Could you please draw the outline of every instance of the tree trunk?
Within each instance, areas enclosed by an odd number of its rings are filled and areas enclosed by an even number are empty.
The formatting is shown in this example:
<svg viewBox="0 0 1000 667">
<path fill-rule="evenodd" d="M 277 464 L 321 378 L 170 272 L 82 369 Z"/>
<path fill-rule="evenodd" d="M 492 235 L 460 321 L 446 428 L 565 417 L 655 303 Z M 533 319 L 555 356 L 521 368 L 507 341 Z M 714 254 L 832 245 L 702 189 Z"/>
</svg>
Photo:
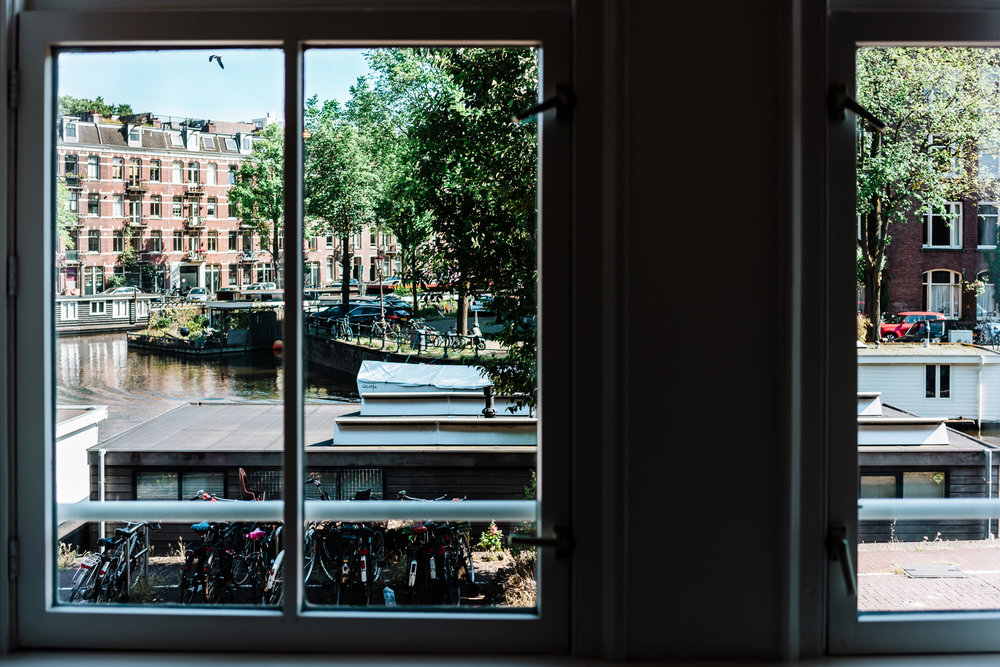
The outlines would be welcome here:
<svg viewBox="0 0 1000 667">
<path fill-rule="evenodd" d="M 414 248 L 411 254 L 411 266 L 410 279 L 412 283 L 413 311 L 414 316 L 416 316 L 418 312 L 418 294 L 416 274 L 416 250 Z"/>
<path fill-rule="evenodd" d="M 865 277 L 864 287 L 865 301 L 865 314 L 871 322 L 866 339 L 867 342 L 878 342 L 880 337 L 881 311 L 880 297 L 881 293 L 881 271 L 865 266 Z"/>
<path fill-rule="evenodd" d="M 277 289 L 282 289 L 283 285 L 282 272 L 280 271 L 279 250 L 278 252 L 279 245 L 278 241 L 280 236 L 278 223 L 273 222 L 273 236 L 271 249 L 272 259 L 273 282 L 275 282 Z"/>
<path fill-rule="evenodd" d="M 350 295 L 349 288 L 351 275 L 350 270 L 352 255 L 349 249 L 349 243 L 350 235 L 346 233 L 341 236 L 342 257 L 341 259 L 342 279 L 341 283 L 342 303 L 346 314 L 350 300 Z"/>
<path fill-rule="evenodd" d="M 465 281 L 461 281 L 458 286 L 458 293 L 456 318 L 457 332 L 460 335 L 467 335 L 468 331 L 469 295 L 469 284 Z"/>
</svg>

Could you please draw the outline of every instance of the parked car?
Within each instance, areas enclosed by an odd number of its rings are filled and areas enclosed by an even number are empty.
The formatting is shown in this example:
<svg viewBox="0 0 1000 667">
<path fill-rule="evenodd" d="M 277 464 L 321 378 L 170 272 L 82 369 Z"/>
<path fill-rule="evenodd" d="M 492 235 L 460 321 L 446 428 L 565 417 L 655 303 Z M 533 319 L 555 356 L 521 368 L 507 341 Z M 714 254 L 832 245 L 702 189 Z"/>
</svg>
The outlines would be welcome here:
<svg viewBox="0 0 1000 667">
<path fill-rule="evenodd" d="M 944 314 L 940 312 L 926 311 L 908 311 L 901 312 L 889 318 L 880 325 L 880 336 L 883 340 L 892 341 L 906 334 L 912 325 L 917 322 L 927 320 L 942 320 L 946 319 Z"/>
<path fill-rule="evenodd" d="M 141 290 L 133 286 L 119 286 L 121 287 L 110 288 L 102 292 L 103 295 L 142 295 L 143 293 Z"/>
<path fill-rule="evenodd" d="M 192 287 L 185 297 L 185 302 L 207 302 L 208 298 L 208 292 L 206 288 L 202 287 Z"/>
<path fill-rule="evenodd" d="M 265 290 L 277 290 L 276 283 L 272 282 L 261 282 L 257 283 L 254 283 L 248 286 L 244 287 L 244 290 L 262 291 Z"/>
<path fill-rule="evenodd" d="M 337 304 L 306 315 L 307 325 L 321 328 L 331 326 L 334 320 L 344 318 L 344 314 L 360 304 L 352 303 L 345 306 L 342 304 Z"/>
<path fill-rule="evenodd" d="M 922 342 L 928 339 L 928 328 L 930 331 L 930 341 L 935 342 L 941 341 L 946 335 L 948 330 L 954 328 L 945 326 L 952 323 L 948 321 L 931 319 L 919 321 L 914 323 L 909 326 L 909 330 L 904 334 L 894 339 L 897 342 Z"/>
</svg>

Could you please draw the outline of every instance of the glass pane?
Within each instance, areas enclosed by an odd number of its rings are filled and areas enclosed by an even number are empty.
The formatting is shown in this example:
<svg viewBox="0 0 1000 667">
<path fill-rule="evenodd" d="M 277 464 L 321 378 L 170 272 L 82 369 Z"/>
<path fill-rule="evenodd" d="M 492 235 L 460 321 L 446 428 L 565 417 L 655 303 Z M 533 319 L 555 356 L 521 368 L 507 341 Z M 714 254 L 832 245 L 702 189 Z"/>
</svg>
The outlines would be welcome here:
<svg viewBox="0 0 1000 667">
<path fill-rule="evenodd" d="M 307 498 L 359 501 L 373 499 L 426 501 L 534 499 L 538 425 L 531 407 L 536 393 L 537 191 L 537 125 L 511 123 L 511 115 L 536 103 L 538 62 L 535 49 L 433 49 L 314 49 L 305 57 L 305 269 L 306 365 L 311 376 L 342 382 L 351 392 L 345 400 L 307 388 L 306 429 Z M 504 539 L 512 532 L 534 533 L 534 526 L 509 522 L 402 521 L 391 519 L 363 524 L 318 521 L 307 530 L 304 571 L 307 603 L 317 607 L 417 608 L 430 606 L 477 610 L 535 606 L 535 552 L 509 550 Z"/>
<path fill-rule="evenodd" d="M 998 458 L 994 454 L 1000 415 L 983 398 L 995 381 L 978 367 L 996 354 L 992 348 L 976 345 L 992 341 L 992 325 L 978 322 L 992 314 L 1000 268 L 990 251 L 975 251 L 976 244 L 995 245 L 999 184 L 996 178 L 996 157 L 992 148 L 980 158 L 981 146 L 995 147 L 1000 139 L 1000 108 L 992 81 L 1000 68 L 1000 50 L 991 48 L 915 47 L 866 47 L 857 50 L 857 100 L 893 130 L 880 134 L 864 123 L 857 124 L 857 213 L 862 219 L 861 230 L 878 229 L 879 239 L 862 239 L 858 248 L 858 278 L 872 289 L 859 325 L 858 370 L 858 495 L 870 505 L 938 501 L 945 507 L 958 498 L 997 498 Z M 859 612 L 1000 609 L 1000 596 L 994 583 L 996 519 L 912 519 L 904 520 L 861 520 L 858 531 L 858 608 Z M 944 312 L 947 322 L 929 321 L 932 339 L 909 342 L 880 341 L 884 317 L 917 311 Z M 964 250 L 922 248 L 920 207 L 932 210 L 932 244 Z M 913 195 L 905 205 L 893 197 L 900 187 Z M 935 342 L 942 326 L 946 336 Z"/>
<path fill-rule="evenodd" d="M 280 227 L 281 209 L 255 205 L 281 176 L 255 170 L 262 146 L 281 148 L 283 96 L 283 53 L 279 50 L 220 49 L 122 52 L 62 51 L 57 55 L 56 192 L 55 287 L 56 500 L 61 504 L 142 499 L 199 502 L 250 501 L 255 487 L 240 481 L 262 471 L 282 471 L 283 406 L 282 329 L 284 313 L 280 290 L 250 290 L 251 284 L 271 280 L 280 288 L 284 258 L 269 241 Z M 60 523 L 61 556 L 59 600 L 96 604 L 278 604 L 280 590 L 264 595 L 267 569 L 281 546 L 277 524 L 194 522 L 145 526 L 109 522 Z M 97 585 L 74 597 L 73 581 L 85 562 L 99 563 Z M 133 557 L 143 560 L 141 595 L 115 572 Z M 209 163 L 238 175 L 235 183 L 204 178 Z M 73 212 L 66 205 L 74 192 L 81 205 Z M 246 235 L 246 247 L 225 241 Z M 78 558 L 63 557 L 71 547 Z M 139 555 L 147 539 L 151 550 Z"/>
</svg>

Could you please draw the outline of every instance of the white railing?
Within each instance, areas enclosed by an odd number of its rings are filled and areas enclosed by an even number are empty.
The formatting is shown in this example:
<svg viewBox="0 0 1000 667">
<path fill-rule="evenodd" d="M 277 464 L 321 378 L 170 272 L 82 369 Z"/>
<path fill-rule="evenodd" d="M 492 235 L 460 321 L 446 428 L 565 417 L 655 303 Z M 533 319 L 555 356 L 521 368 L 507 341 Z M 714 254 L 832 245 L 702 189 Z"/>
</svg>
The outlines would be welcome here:
<svg viewBox="0 0 1000 667">
<path fill-rule="evenodd" d="M 310 521 L 373 521 L 390 519 L 405 520 L 495 521 L 532 521 L 537 519 L 537 501 L 428 501 L 330 501 L 306 500 L 305 505 L 305 520 Z M 284 503 L 280 501 L 212 501 L 94 501 L 57 505 L 57 522 L 74 521 L 158 521 L 163 522 L 182 521 L 254 521 L 279 522 L 284 520 Z"/>
<path fill-rule="evenodd" d="M 858 499 L 858 520 L 951 520 L 956 519 L 975 520 L 984 520 L 1000 517 L 1000 499 L 970 498 L 935 499 Z"/>
</svg>

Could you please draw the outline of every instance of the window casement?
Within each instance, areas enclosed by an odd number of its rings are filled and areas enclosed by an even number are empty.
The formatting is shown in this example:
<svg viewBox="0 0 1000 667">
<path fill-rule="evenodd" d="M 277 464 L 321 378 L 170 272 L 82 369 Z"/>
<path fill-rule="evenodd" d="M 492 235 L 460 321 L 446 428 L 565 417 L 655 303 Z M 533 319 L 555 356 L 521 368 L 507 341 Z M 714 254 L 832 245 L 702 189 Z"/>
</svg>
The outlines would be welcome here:
<svg viewBox="0 0 1000 667">
<path fill-rule="evenodd" d="M 124 180 L 124 158 L 118 157 L 112 157 L 112 180 Z"/>
<path fill-rule="evenodd" d="M 194 161 L 188 162 L 187 171 L 187 182 L 193 184 L 198 184 L 200 181 L 200 163 Z"/>
<path fill-rule="evenodd" d="M 881 576 L 859 576 L 859 558 L 869 553 L 858 546 L 871 522 L 902 523 L 980 521 L 985 525 L 997 512 L 995 491 L 958 499 L 948 486 L 950 470 L 934 463 L 946 460 L 940 455 L 930 455 L 911 468 L 902 459 L 934 447 L 898 445 L 882 459 L 899 463 L 890 469 L 859 467 L 859 449 L 844 444 L 858 441 L 862 402 L 858 390 L 858 356 L 870 353 L 855 347 L 855 323 L 833 316 L 831 326 L 843 327 L 822 350 L 827 398 L 815 400 L 808 409 L 829 409 L 830 424 L 823 429 L 825 451 L 807 471 L 802 487 L 819 482 L 825 488 L 804 494 L 828 506 L 802 523 L 801 530 L 815 536 L 825 564 L 819 571 L 826 593 L 824 650 L 833 654 L 987 652 L 1000 650 L 1000 639 L 993 635 L 1000 626 L 1000 599 L 978 608 L 946 609 L 918 593 L 901 592 L 904 600 L 890 611 L 868 612 L 860 602 L 875 589 Z M 957 47 L 996 48 L 1000 14 L 994 10 L 954 11 L 941 2 L 912 5 L 885 3 L 860 13 L 849 3 L 834 3 L 829 19 L 827 81 L 845 86 L 847 94 L 862 104 L 888 93 L 883 89 L 864 92 L 858 65 L 862 49 L 925 47 L 929 50 Z M 814 128 L 828 139 L 826 174 L 815 176 L 826 187 L 824 205 L 826 216 L 822 254 L 831 267 L 822 306 L 814 311 L 807 305 L 802 312 L 845 311 L 855 295 L 857 261 L 854 225 L 845 233 L 843 221 L 856 218 L 859 182 L 857 151 L 860 133 L 872 130 L 849 111 L 844 119 L 825 119 Z M 929 254 L 898 247 L 894 237 L 892 244 L 898 262 L 916 258 L 915 264 L 900 264 L 892 270 L 913 282 L 919 266 L 925 310 L 939 310 L 950 318 L 961 318 L 962 265 L 969 281 L 969 267 L 964 263 L 927 269 Z M 907 372 L 909 393 L 929 408 L 946 397 L 958 404 L 961 384 L 953 372 L 964 360 L 944 358 L 945 349 L 915 346 L 908 353 L 923 358 L 914 365 L 919 372 Z M 961 248 L 962 207 L 952 202 L 947 213 L 954 225 L 924 214 L 923 248 Z M 939 419 L 968 415 L 963 405 L 952 414 L 948 407 L 938 415 L 919 415 L 915 405 L 911 416 L 893 415 L 915 432 L 946 434 L 947 428 Z M 995 244 L 993 210 L 982 205 L 978 245 Z M 960 481 L 989 479 L 989 452 L 980 451 L 972 474 Z M 949 582 L 940 579 L 940 600 L 953 600 Z M 980 158 L 980 175 L 992 177 L 993 162 Z M 932 560 L 917 559 L 912 562 L 952 562 L 946 548 Z M 870 109 L 875 115 L 892 116 L 884 107 Z M 892 373 L 887 373 L 885 393 L 891 391 Z M 812 370 L 819 357 L 806 352 Z M 892 127 L 900 116 L 881 118 Z M 971 380 L 969 393 L 976 395 L 976 380 Z M 904 223 L 889 232 L 902 235 Z M 901 552 L 896 563 L 911 562 Z M 935 255 L 944 265 L 947 254 Z M 923 532 L 933 541 L 934 531 Z"/>
<path fill-rule="evenodd" d="M 206 204 L 206 218 L 217 218 L 217 199 L 213 197 L 208 197 Z"/>
<path fill-rule="evenodd" d="M 176 218 L 183 218 L 183 197 L 179 196 L 173 196 L 172 201 L 171 217 Z"/>
<path fill-rule="evenodd" d="M 960 318 L 962 298 L 962 284 L 961 273 L 951 270 L 938 269 L 924 272 L 923 277 L 924 298 L 925 310 L 944 313 L 946 318 L 951 319 Z"/>
<path fill-rule="evenodd" d="M 152 182 L 160 182 L 161 178 L 160 172 L 161 166 L 161 160 L 155 159 L 150 161 L 150 173 L 149 180 Z"/>
<path fill-rule="evenodd" d="M 183 231 L 174 231 L 172 234 L 172 252 L 179 252 L 183 251 Z"/>
<path fill-rule="evenodd" d="M 171 176 L 171 182 L 177 184 L 182 183 L 183 177 L 183 161 L 175 161 L 172 163 Z"/>
<path fill-rule="evenodd" d="M 174 647 L 178 636 L 193 638 L 189 648 L 237 649 L 252 635 L 271 648 L 361 650 L 405 650 L 443 621 L 449 628 L 449 650 L 476 651 L 488 643 L 492 650 L 526 652 L 566 652 L 569 638 L 569 561 L 558 561 L 553 550 L 539 554 L 539 608 L 498 613 L 415 609 L 379 610 L 312 608 L 305 605 L 301 577 L 288 577 L 281 609 L 205 609 L 104 607 L 96 609 L 55 604 L 54 558 L 23 559 L 17 583 L 18 646 L 89 647 L 97 636 L 125 637 L 125 645 L 150 649 Z M 428 21 L 422 10 L 379 10 L 384 16 L 353 10 L 337 11 L 337 21 L 311 10 L 271 11 L 252 16 L 236 11 L 206 18 L 203 9 L 189 11 L 182 44 L 177 42 L 176 15 L 159 11 L 91 13 L 69 10 L 56 21 L 26 11 L 19 25 L 21 93 L 17 115 L 19 137 L 42 137 L 43 149 L 55 140 L 43 126 L 54 92 L 44 88 L 54 52 L 64 44 L 77 51 L 89 48 L 133 48 L 142 43 L 179 45 L 218 41 L 226 47 L 282 48 L 289 79 L 284 80 L 286 136 L 301 137 L 303 129 L 302 61 L 309 50 L 349 42 L 455 45 L 468 44 L 540 48 L 539 99 L 555 96 L 557 82 L 570 82 L 569 11 L 564 9 L 516 7 L 494 10 L 477 6 L 474 10 L 458 8 Z M 284 523 L 286 558 L 299 569 L 306 512 L 349 517 L 359 505 L 319 507 L 303 498 L 304 452 L 302 433 L 305 393 L 301 367 L 303 344 L 303 294 L 293 288 L 285 293 L 282 443 L 284 498 L 274 504 L 239 503 L 238 512 L 264 512 L 264 519 L 280 518 Z M 538 470 L 541 501 L 520 500 L 488 510 L 472 501 L 420 507 L 421 511 L 485 521 L 494 511 L 514 523 L 535 519 L 539 533 L 552 536 L 555 525 L 570 523 L 569 403 L 566 390 L 555 381 L 540 387 Z M 54 506 L 47 494 L 52 487 L 51 455 L 29 453 L 52 432 L 52 386 L 31 390 L 38 381 L 30 371 L 16 376 L 18 478 L 46 481 L 23 490 L 18 506 L 19 539 L 55 554 L 54 531 L 48 519 L 93 511 L 91 507 Z M 539 261 L 557 276 L 568 271 L 571 245 L 556 240 L 569 238 L 570 123 L 560 122 L 551 111 L 524 125 L 538 141 Z M 25 225 L 16 238 L 23 264 L 37 265 L 38 278 L 15 302 L 19 323 L 36 323 L 44 333 L 19 352 L 26 359 L 50 359 L 53 337 L 50 309 L 31 308 L 27 302 L 51 303 L 52 225 Z M 568 309 L 555 281 L 539 284 L 541 348 L 539 377 L 570 378 L 569 350 L 555 342 L 569 337 Z M 32 213 L 23 217 L 51 222 L 52 213 L 41 193 L 55 150 L 19 151 L 17 175 L 19 206 Z M 304 284 L 303 231 L 301 224 L 286 224 L 279 246 L 287 249 L 283 270 L 264 260 L 253 266 L 253 274 L 263 283 L 280 277 L 288 286 Z M 301 172 L 303 145 L 294 140 L 285 146 L 285 221 L 304 219 L 302 191 L 291 175 Z M 227 512 L 229 504 L 185 502 L 176 512 Z M 412 505 L 389 499 L 371 507 L 387 516 L 413 511 Z M 131 299 L 114 299 L 112 316 L 127 317 Z M 180 281 L 196 281 L 199 277 L 181 264 Z M 517 643 L 493 643 L 501 636 L 517 637 Z"/>
<path fill-rule="evenodd" d="M 125 299 L 118 298 L 112 301 L 112 318 L 127 318 L 129 315 L 129 302 Z"/>
<path fill-rule="evenodd" d="M 67 176 L 76 176 L 78 173 L 78 157 L 75 155 L 69 154 L 64 157 L 64 174 Z"/>
<path fill-rule="evenodd" d="M 157 253 L 162 253 L 162 230 L 152 230 L 150 233 L 150 252 Z"/>
<path fill-rule="evenodd" d="M 113 245 L 112 251 L 120 253 L 124 251 L 124 231 L 115 229 L 112 233 Z"/>
<path fill-rule="evenodd" d="M 107 312 L 107 301 L 90 301 L 90 313 L 93 315 L 105 315 Z"/>
<path fill-rule="evenodd" d="M 206 185 L 217 185 L 218 177 L 218 165 L 215 163 L 210 163 L 207 165 L 206 176 Z"/>
<path fill-rule="evenodd" d="M 213 252 L 218 250 L 218 231 L 210 231 L 207 235 L 207 250 Z"/>
<path fill-rule="evenodd" d="M 88 252 L 93 253 L 98 253 L 101 251 L 100 244 L 100 230 L 96 229 L 88 230 Z"/>
<path fill-rule="evenodd" d="M 944 399 L 951 398 L 951 366 L 946 364 L 929 364 L 925 366 L 925 398 L 940 398 Z"/>
<path fill-rule="evenodd" d="M 996 202 L 980 202 L 977 207 L 978 209 L 978 247 L 986 249 L 992 249 L 996 247 L 997 243 L 997 228 L 1000 223 L 1000 211 Z"/>
<path fill-rule="evenodd" d="M 94 180 L 100 180 L 100 159 L 98 155 L 90 155 L 87 159 L 87 179 Z"/>
<path fill-rule="evenodd" d="M 238 236 L 238 232 L 231 230 L 228 233 L 228 240 L 227 251 L 235 251 L 239 249 L 238 245 L 239 243 Z"/>
<path fill-rule="evenodd" d="M 92 216 L 100 216 L 100 195 L 97 193 L 88 193 L 87 210 L 87 215 Z"/>
<path fill-rule="evenodd" d="M 150 206 L 149 213 L 150 217 L 155 218 L 160 218 L 162 215 L 162 197 L 159 195 L 153 195 L 150 200 Z"/>
<path fill-rule="evenodd" d="M 929 212 L 924 215 L 924 236 L 923 247 L 928 248 L 952 248 L 957 249 L 962 247 L 962 202 L 947 202 L 944 212 Z"/>
<path fill-rule="evenodd" d="M 59 304 L 60 308 L 60 319 L 63 321 L 79 320 L 78 311 L 78 302 L 62 302 Z"/>
</svg>

